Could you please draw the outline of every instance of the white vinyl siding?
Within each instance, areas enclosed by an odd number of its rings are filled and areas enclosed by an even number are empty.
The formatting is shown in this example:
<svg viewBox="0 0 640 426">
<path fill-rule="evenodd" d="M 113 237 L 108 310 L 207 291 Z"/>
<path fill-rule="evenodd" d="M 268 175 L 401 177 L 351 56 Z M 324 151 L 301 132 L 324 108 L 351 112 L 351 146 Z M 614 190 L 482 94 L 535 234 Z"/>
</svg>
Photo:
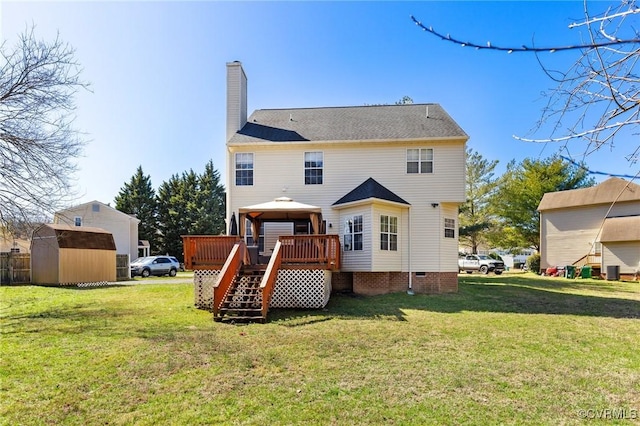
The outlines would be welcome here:
<svg viewBox="0 0 640 426">
<path fill-rule="evenodd" d="M 620 274 L 634 274 L 640 267 L 640 241 L 635 241 L 633 242 L 615 242 L 603 243 L 602 248 L 602 272 L 606 274 L 607 266 L 618 265 Z"/>
<path fill-rule="evenodd" d="M 407 244 L 408 238 L 405 237 L 408 231 L 405 225 L 407 221 L 408 213 L 408 206 L 404 208 L 391 206 L 381 202 L 377 202 L 372 205 L 373 211 L 373 219 L 372 228 L 378 231 L 372 235 L 374 249 L 372 255 L 372 272 L 382 272 L 389 271 L 398 272 L 403 270 L 403 260 L 407 260 L 408 247 Z M 383 226 L 382 221 L 382 217 L 393 218 L 397 218 L 397 229 L 398 233 L 397 242 L 398 248 L 396 251 L 390 250 L 382 250 L 382 234 L 381 230 Z"/>
<path fill-rule="evenodd" d="M 540 240 L 541 268 L 545 269 L 552 266 L 570 265 L 587 255 L 594 252 L 594 244 L 599 241 L 598 233 L 607 214 L 611 217 L 635 214 L 640 210 L 640 203 L 626 202 L 617 204 L 609 211 L 609 205 L 604 205 L 566 208 L 541 212 L 540 221 Z"/>
<path fill-rule="evenodd" d="M 345 270 L 354 271 L 371 271 L 372 243 L 371 233 L 372 231 L 372 217 L 371 206 L 364 206 L 351 209 L 346 209 L 341 212 L 340 238 L 343 245 L 342 258 L 342 265 L 347 267 Z M 345 235 L 349 234 L 348 223 L 355 217 L 362 217 L 362 250 L 347 250 L 345 247 Z"/>
<path fill-rule="evenodd" d="M 322 144 L 318 143 L 252 144 L 255 164 L 260 164 L 254 170 L 254 186 L 235 187 L 233 170 L 234 154 L 242 147 L 230 146 L 230 170 L 227 174 L 231 187 L 227 194 L 228 217 L 242 207 L 269 201 L 284 196 L 299 202 L 321 207 L 323 218 L 327 224 L 327 232 L 342 236 L 343 216 L 352 214 L 352 209 L 335 209 L 332 204 L 371 177 L 411 204 L 411 226 L 416 236 L 412 236 L 412 271 L 438 271 L 440 266 L 435 236 L 442 237 L 442 222 L 438 212 L 443 208 L 433 209 L 430 203 L 450 203 L 455 212 L 452 217 L 457 216 L 457 204 L 465 201 L 465 143 L 452 141 L 437 141 L 429 144 L 434 149 L 434 158 L 438 160 L 437 174 L 406 174 L 406 149 L 412 145 L 400 145 L 396 142 L 367 144 L 349 143 Z M 305 152 L 323 151 L 323 185 L 304 185 L 304 167 L 289 167 L 285 165 L 299 165 Z M 408 231 L 408 211 L 402 210 L 400 220 L 399 251 L 402 261 L 402 271 L 408 271 L 409 260 L 408 239 L 403 240 Z M 363 261 L 350 259 L 343 263 L 343 271 L 368 271 L 371 266 L 371 257 Z M 373 226 L 374 214 L 367 208 L 364 218 L 365 236 L 365 253 L 367 249 L 367 227 Z M 379 247 L 379 224 L 375 229 L 376 242 L 370 242 L 369 249 Z M 424 147 L 423 143 L 416 142 L 415 148 Z M 457 250 L 453 255 L 453 261 L 457 263 Z"/>
</svg>

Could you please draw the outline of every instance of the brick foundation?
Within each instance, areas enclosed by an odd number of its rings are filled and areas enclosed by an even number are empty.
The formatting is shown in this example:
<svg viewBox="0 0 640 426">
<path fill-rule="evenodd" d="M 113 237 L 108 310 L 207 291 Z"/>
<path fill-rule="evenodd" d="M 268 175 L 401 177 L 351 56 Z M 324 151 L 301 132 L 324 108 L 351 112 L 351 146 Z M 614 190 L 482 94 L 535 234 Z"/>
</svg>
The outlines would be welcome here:
<svg viewBox="0 0 640 426">
<path fill-rule="evenodd" d="M 331 282 L 332 292 L 337 293 L 349 293 L 353 292 L 353 272 L 332 272 Z"/>
<path fill-rule="evenodd" d="M 357 294 L 368 295 L 375 295 L 407 291 L 408 289 L 408 273 L 404 272 L 353 272 L 353 292 Z M 423 275 L 417 275 L 413 272 L 412 283 L 412 288 L 415 293 L 426 294 L 431 294 L 454 293 L 458 291 L 458 272 L 428 272 Z"/>
</svg>

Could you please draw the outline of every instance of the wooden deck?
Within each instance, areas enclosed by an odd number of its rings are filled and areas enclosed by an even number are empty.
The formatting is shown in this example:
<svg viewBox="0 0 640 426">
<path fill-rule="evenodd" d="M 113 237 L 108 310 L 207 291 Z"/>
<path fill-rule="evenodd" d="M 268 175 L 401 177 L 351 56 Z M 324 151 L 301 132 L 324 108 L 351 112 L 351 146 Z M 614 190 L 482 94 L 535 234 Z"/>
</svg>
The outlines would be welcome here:
<svg viewBox="0 0 640 426">
<path fill-rule="evenodd" d="M 278 237 L 281 244 L 281 261 L 280 268 L 287 269 L 322 269 L 336 271 L 340 269 L 340 243 L 338 235 L 296 235 Z M 225 263 L 234 246 L 240 239 L 236 236 L 183 236 L 184 256 L 185 269 L 189 270 L 210 269 L 221 269 Z M 249 263 L 246 258 L 244 263 Z"/>
<path fill-rule="evenodd" d="M 338 235 L 296 235 L 298 236 L 280 236 L 266 265 L 260 264 L 254 248 L 247 247 L 243 240 L 236 237 L 218 236 L 183 236 L 185 269 L 198 270 L 218 270 L 219 274 L 213 287 L 212 309 L 215 321 L 266 321 L 269 307 L 278 277 L 278 271 L 282 269 L 298 270 L 319 269 L 334 271 L 340 269 L 340 244 Z"/>
</svg>

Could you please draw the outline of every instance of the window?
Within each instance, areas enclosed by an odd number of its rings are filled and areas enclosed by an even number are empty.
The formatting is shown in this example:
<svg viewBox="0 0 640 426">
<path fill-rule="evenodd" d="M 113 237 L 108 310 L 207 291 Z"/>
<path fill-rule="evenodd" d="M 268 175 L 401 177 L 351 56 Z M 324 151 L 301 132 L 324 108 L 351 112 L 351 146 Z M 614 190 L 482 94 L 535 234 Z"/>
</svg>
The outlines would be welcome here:
<svg viewBox="0 0 640 426">
<path fill-rule="evenodd" d="M 407 173 L 416 173 L 418 174 L 433 173 L 433 149 L 407 149 Z"/>
<path fill-rule="evenodd" d="M 253 186 L 254 158 L 253 153 L 235 153 L 235 162 L 236 184 L 238 186 Z"/>
<path fill-rule="evenodd" d="M 305 185 L 314 185 L 323 183 L 323 152 L 305 152 L 304 157 L 304 167 Z"/>
<path fill-rule="evenodd" d="M 383 250 L 393 251 L 397 251 L 398 231 L 398 218 L 393 216 L 381 215 L 380 218 L 380 249 Z"/>
<path fill-rule="evenodd" d="M 246 246 L 253 246 L 258 245 L 258 252 L 264 252 L 264 223 L 261 223 L 257 244 L 253 237 L 252 233 L 252 229 L 251 222 L 247 219 L 245 228 L 246 230 Z"/>
<path fill-rule="evenodd" d="M 100 205 L 98 204 L 92 204 L 92 211 L 95 212 L 100 212 Z"/>
<path fill-rule="evenodd" d="M 82 226 L 82 218 L 80 217 L 76 217 L 75 216 L 74 221 L 75 226 L 79 226 L 78 227 Z"/>
<path fill-rule="evenodd" d="M 344 239 L 344 251 L 350 251 L 356 250 L 360 251 L 363 250 L 363 222 L 362 215 L 357 215 L 347 220 L 345 224 Z"/>
<path fill-rule="evenodd" d="M 444 218 L 444 237 L 447 238 L 455 238 L 455 219 Z"/>
</svg>

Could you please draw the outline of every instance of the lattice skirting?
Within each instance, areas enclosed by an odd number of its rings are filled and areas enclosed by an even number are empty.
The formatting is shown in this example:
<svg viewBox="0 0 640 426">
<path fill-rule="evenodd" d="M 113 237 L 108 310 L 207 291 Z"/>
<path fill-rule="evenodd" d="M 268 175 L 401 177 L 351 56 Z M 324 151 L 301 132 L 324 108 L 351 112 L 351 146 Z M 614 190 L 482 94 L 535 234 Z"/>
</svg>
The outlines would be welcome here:
<svg viewBox="0 0 640 426">
<path fill-rule="evenodd" d="M 279 270 L 277 280 L 270 304 L 271 308 L 323 308 L 328 303 L 331 291 L 331 272 L 323 270 Z M 200 309 L 212 310 L 213 300 L 213 287 L 219 275 L 220 270 L 195 270 L 194 278 L 195 306 Z"/>
<path fill-rule="evenodd" d="M 279 270 L 276 285 L 271 300 L 270 307 L 277 308 L 323 308 L 328 303 L 331 291 L 331 272 L 323 270 Z"/>
<path fill-rule="evenodd" d="M 213 307 L 213 289 L 218 277 L 220 270 L 194 270 L 194 280 L 195 306 L 199 309 L 203 309 L 212 311 Z"/>
</svg>

